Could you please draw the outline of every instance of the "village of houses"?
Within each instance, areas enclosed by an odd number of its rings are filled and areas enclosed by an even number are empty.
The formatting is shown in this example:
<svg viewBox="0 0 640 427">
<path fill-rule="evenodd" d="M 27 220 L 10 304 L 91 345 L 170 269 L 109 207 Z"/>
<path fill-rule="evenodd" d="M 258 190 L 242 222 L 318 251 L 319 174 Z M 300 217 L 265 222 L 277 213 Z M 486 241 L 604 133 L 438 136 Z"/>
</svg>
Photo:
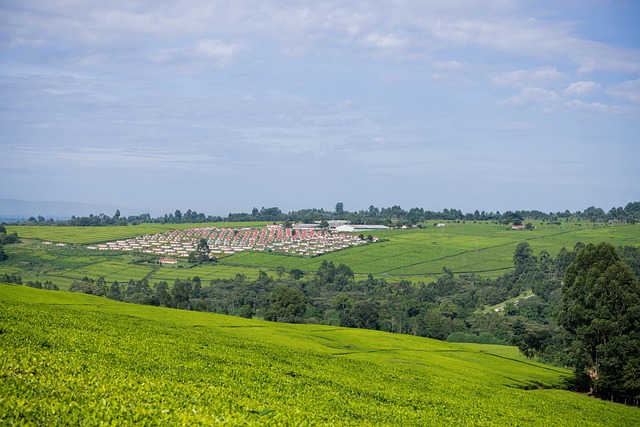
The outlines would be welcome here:
<svg viewBox="0 0 640 427">
<path fill-rule="evenodd" d="M 281 225 L 271 225 L 264 228 L 228 228 L 206 227 L 170 231 L 109 242 L 86 247 L 92 250 L 110 250 L 139 252 L 161 256 L 160 263 L 167 264 L 177 264 L 177 258 L 185 258 L 196 249 L 201 239 L 206 239 L 212 256 L 232 255 L 247 250 L 274 252 L 309 257 L 377 241 L 377 238 L 363 239 L 359 232 L 387 229 L 387 227 L 370 225 L 350 225 L 343 223 L 331 222 L 329 229 L 322 229 L 316 224 L 295 224 L 290 228 L 286 228 Z"/>
</svg>

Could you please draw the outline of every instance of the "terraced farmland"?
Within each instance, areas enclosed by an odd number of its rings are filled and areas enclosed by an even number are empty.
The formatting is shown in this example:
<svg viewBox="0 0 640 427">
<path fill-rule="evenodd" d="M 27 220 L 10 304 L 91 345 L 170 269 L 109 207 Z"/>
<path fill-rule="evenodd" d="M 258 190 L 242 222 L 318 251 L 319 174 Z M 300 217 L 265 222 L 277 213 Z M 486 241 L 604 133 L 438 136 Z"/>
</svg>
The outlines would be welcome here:
<svg viewBox="0 0 640 427">
<path fill-rule="evenodd" d="M 69 425 L 123 424 L 128 425 L 371 425 L 390 426 L 457 425 L 631 426 L 637 423 L 638 409 L 601 401 L 561 390 L 570 372 L 525 360 L 514 348 L 453 344 L 415 337 L 315 325 L 289 325 L 210 314 L 132 305 L 80 294 L 37 290 L 19 286 L 0 285 L 0 359 L 0 424 Z"/>
</svg>

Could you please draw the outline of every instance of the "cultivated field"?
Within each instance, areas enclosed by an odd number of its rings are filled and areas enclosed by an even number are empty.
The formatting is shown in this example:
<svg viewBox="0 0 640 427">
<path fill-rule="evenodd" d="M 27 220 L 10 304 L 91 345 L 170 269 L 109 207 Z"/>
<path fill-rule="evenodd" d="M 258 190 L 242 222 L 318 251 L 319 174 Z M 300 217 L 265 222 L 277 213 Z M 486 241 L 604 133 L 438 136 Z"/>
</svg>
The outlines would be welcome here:
<svg viewBox="0 0 640 427">
<path fill-rule="evenodd" d="M 370 273 L 394 282 L 403 279 L 414 281 L 430 280 L 445 267 L 457 273 L 475 273 L 494 278 L 511 269 L 513 253 L 519 242 L 528 241 L 535 252 L 546 250 L 554 257 L 563 246 L 570 250 L 579 240 L 584 243 L 605 241 L 618 245 L 640 245 L 640 227 L 632 225 L 602 226 L 564 224 L 560 226 L 549 226 L 538 223 L 533 231 L 512 230 L 507 227 L 487 222 L 469 223 L 447 223 L 446 227 L 438 228 L 430 226 L 423 229 L 376 231 L 374 235 L 384 241 L 378 243 L 350 249 L 311 259 L 303 259 L 248 252 L 225 258 L 220 262 L 225 264 L 271 268 L 282 265 L 286 268 L 298 268 L 305 271 L 315 271 L 324 259 L 349 265 L 356 274 L 365 275 Z"/>
<path fill-rule="evenodd" d="M 545 249 L 554 257 L 563 246 L 570 250 L 578 241 L 585 243 L 605 241 L 617 245 L 640 245 L 640 225 L 573 224 L 551 225 L 536 223 L 533 231 L 516 230 L 490 222 L 448 223 L 443 227 L 434 227 L 429 223 L 422 229 L 377 231 L 373 234 L 382 240 L 376 243 L 345 249 L 315 257 L 292 256 L 273 253 L 246 251 L 222 257 L 219 264 L 193 267 L 183 260 L 176 266 L 159 266 L 156 262 L 159 257 L 134 253 L 86 250 L 87 245 L 179 228 L 190 228 L 196 225 L 161 225 L 157 224 L 121 227 L 7 227 L 9 232 L 17 231 L 24 243 L 5 247 L 10 259 L 0 264 L 0 273 L 20 273 L 24 280 L 51 280 L 65 289 L 73 280 L 87 276 L 93 279 L 104 276 L 107 281 L 149 278 L 150 282 L 200 276 L 204 281 L 219 277 L 230 278 L 240 273 L 251 279 L 256 278 L 260 269 L 273 273 L 274 268 L 281 266 L 288 270 L 296 268 L 306 272 L 314 272 L 324 260 L 348 264 L 359 278 L 370 273 L 391 282 L 403 280 L 430 282 L 445 267 L 457 273 L 475 273 L 488 277 L 496 277 L 511 269 L 513 252 L 519 242 L 528 241 L 536 254 Z M 68 246 L 44 245 L 42 241 L 65 242 Z M 238 228 L 238 223 L 228 224 Z"/>
<path fill-rule="evenodd" d="M 570 372 L 536 363 L 521 357 L 515 348 L 448 343 L 410 336 L 315 325 L 289 325 L 217 315 L 127 304 L 81 294 L 38 290 L 20 286 L 0 285 L 0 412 L 0 425 L 41 425 L 295 425 L 422 426 L 426 425 L 545 426 L 637 426 L 638 409 L 606 402 L 561 390 Z"/>
</svg>

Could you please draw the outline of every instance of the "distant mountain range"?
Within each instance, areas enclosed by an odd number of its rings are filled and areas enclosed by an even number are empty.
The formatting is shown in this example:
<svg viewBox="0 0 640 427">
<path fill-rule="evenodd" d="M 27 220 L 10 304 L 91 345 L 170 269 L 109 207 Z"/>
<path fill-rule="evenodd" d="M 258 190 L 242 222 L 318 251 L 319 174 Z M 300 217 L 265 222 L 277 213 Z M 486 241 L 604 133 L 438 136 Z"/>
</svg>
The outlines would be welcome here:
<svg viewBox="0 0 640 427">
<path fill-rule="evenodd" d="M 30 217 L 36 218 L 40 215 L 47 219 L 52 218 L 56 220 L 61 219 L 68 219 L 74 216 L 87 216 L 91 214 L 97 215 L 101 213 L 112 216 L 117 209 L 123 210 L 123 207 L 69 202 L 50 202 L 46 201 L 40 202 L 33 202 L 11 199 L 0 199 L 0 221 L 6 222 L 20 220 L 26 220 Z"/>
</svg>

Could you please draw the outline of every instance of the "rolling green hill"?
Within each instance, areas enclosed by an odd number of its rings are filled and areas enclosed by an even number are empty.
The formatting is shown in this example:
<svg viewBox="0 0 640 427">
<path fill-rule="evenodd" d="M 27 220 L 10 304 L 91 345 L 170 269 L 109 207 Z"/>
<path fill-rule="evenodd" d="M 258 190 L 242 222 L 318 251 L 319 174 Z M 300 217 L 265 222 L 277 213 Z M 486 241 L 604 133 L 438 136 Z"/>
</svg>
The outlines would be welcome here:
<svg viewBox="0 0 640 427">
<path fill-rule="evenodd" d="M 392 425 L 495 425 L 614 426 L 637 425 L 638 409 L 600 401 L 561 389 L 571 372 L 529 361 L 511 347 L 453 344 L 410 336 L 315 325 L 289 325 L 210 314 L 126 304 L 81 294 L 38 290 L 20 286 L 0 285 L 0 425 Z"/>
</svg>

